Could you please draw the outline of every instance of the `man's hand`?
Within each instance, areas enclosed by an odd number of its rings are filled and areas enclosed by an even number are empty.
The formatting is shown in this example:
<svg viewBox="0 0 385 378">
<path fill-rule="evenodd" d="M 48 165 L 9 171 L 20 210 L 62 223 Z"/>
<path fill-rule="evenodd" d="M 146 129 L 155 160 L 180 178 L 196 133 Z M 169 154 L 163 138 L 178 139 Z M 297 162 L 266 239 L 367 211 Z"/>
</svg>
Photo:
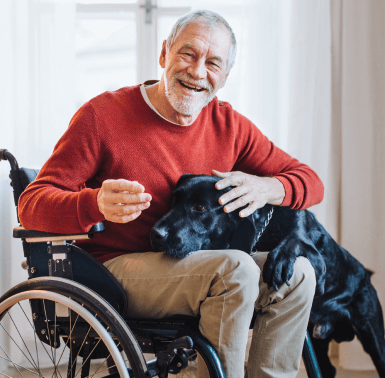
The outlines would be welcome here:
<svg viewBox="0 0 385 378">
<path fill-rule="evenodd" d="M 236 199 L 234 201 L 224 207 L 224 211 L 228 213 L 245 206 L 250 205 L 238 214 L 242 217 L 247 217 L 255 211 L 268 203 L 274 205 L 279 205 L 283 202 L 285 195 L 285 190 L 283 185 L 277 178 L 261 177 L 240 172 L 220 172 L 213 169 L 212 175 L 224 178 L 216 183 L 216 188 L 220 190 L 230 186 L 234 186 L 236 187 L 219 198 L 219 203 L 224 205 L 230 201 Z"/>
<path fill-rule="evenodd" d="M 97 197 L 97 202 L 99 210 L 104 216 L 106 220 L 116 223 L 127 223 L 137 218 L 141 214 L 142 210 L 146 209 L 150 206 L 150 202 L 152 198 L 150 194 L 144 192 L 145 188 L 142 185 L 135 181 L 130 181 L 123 179 L 118 180 L 105 180 L 102 185 Z"/>
</svg>

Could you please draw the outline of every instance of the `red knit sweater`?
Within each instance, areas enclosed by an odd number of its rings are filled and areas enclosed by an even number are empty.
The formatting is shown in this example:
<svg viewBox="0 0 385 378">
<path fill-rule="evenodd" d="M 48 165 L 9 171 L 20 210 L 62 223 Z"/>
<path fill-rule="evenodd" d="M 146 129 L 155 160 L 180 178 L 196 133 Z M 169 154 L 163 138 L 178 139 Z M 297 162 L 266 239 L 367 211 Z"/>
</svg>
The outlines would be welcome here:
<svg viewBox="0 0 385 378">
<path fill-rule="evenodd" d="M 21 195 L 19 203 L 19 217 L 24 228 L 61 233 L 78 233 L 86 231 L 99 221 L 104 221 L 106 230 L 88 241 L 77 242 L 102 262 L 123 253 L 150 251 L 149 231 L 159 218 L 168 211 L 171 192 L 180 176 L 185 173 L 211 174 L 212 168 L 223 172 L 237 170 L 261 176 L 274 176 L 282 182 L 286 191 L 286 196 L 282 205 L 298 209 L 303 209 L 320 202 L 323 196 L 323 186 L 317 175 L 307 166 L 300 163 L 275 146 L 247 119 L 232 109 L 228 103 L 219 102 L 216 98 L 202 110 L 195 122 L 189 126 L 179 126 L 166 121 L 154 112 L 144 101 L 139 86 L 123 88 L 114 92 L 107 92 L 89 101 L 74 115 L 66 132 L 57 144 L 52 155 L 41 170 L 36 180 Z M 118 224 L 105 221 L 97 206 L 97 193 L 104 180 L 121 178 L 140 182 L 152 197 L 151 205 L 134 221 L 124 224 Z"/>
</svg>

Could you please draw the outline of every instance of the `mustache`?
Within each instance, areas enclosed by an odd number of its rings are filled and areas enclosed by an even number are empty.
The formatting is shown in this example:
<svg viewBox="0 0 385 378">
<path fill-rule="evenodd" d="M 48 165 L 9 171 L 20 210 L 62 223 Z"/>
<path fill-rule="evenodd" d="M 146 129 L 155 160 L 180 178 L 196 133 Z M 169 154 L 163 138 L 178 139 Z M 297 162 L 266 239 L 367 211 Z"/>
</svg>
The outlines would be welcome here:
<svg viewBox="0 0 385 378">
<path fill-rule="evenodd" d="M 208 81 L 203 79 L 201 80 L 196 80 L 192 78 L 188 75 L 184 73 L 176 73 L 173 78 L 174 78 L 174 80 L 178 79 L 179 80 L 186 81 L 196 86 L 202 87 L 210 92 L 214 91 L 213 90 L 213 87 Z"/>
</svg>

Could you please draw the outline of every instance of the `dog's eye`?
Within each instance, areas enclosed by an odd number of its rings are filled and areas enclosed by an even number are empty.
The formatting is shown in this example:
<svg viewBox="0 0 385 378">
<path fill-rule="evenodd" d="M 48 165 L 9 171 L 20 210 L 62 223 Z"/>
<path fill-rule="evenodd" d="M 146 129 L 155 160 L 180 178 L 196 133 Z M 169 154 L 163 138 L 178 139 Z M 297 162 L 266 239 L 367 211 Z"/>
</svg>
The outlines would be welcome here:
<svg viewBox="0 0 385 378">
<path fill-rule="evenodd" d="M 194 204 L 193 210 L 197 211 L 198 212 L 204 212 L 206 209 L 206 207 L 200 204 L 196 204 L 195 206 Z"/>
</svg>

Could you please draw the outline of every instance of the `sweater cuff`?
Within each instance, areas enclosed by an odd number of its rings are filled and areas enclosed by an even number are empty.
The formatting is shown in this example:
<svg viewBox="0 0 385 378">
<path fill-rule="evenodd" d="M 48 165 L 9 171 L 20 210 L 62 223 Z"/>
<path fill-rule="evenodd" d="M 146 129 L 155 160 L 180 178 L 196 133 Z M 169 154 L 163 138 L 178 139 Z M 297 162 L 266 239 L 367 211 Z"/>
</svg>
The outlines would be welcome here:
<svg viewBox="0 0 385 378">
<path fill-rule="evenodd" d="M 292 202 L 293 195 L 293 191 L 292 186 L 289 180 L 286 178 L 282 176 L 275 176 L 273 177 L 277 179 L 283 184 L 285 191 L 285 197 L 283 201 L 280 206 L 290 206 Z"/>
<path fill-rule="evenodd" d="M 77 207 L 78 217 L 81 228 L 87 233 L 91 227 L 101 221 L 105 220 L 104 216 L 99 210 L 97 203 L 97 196 L 99 192 L 100 188 L 96 189 L 84 188 L 86 189 L 82 189 L 79 195 Z"/>
</svg>

